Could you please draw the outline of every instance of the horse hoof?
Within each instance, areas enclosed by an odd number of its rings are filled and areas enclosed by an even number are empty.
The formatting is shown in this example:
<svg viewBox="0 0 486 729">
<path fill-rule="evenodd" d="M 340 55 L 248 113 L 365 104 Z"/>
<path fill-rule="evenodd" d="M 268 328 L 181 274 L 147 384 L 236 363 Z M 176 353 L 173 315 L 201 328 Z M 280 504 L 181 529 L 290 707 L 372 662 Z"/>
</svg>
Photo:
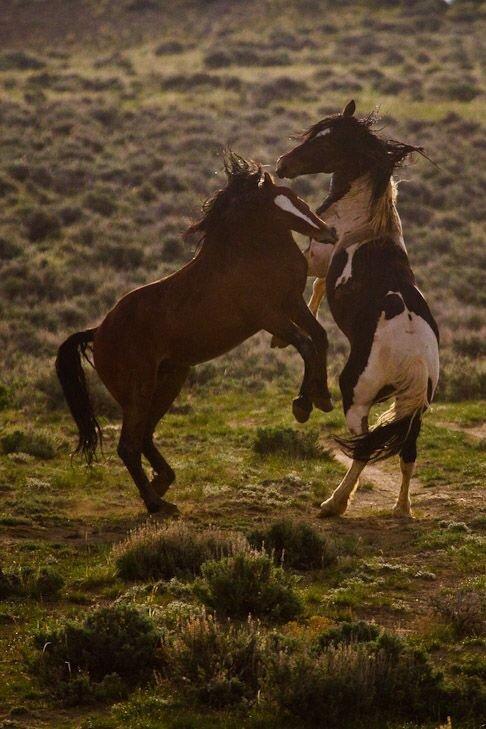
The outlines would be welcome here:
<svg viewBox="0 0 486 729">
<path fill-rule="evenodd" d="M 175 516 L 180 514 L 180 511 L 176 504 L 163 500 L 161 508 L 158 513 L 168 516 Z"/>
<path fill-rule="evenodd" d="M 312 411 L 312 405 L 302 400 L 302 398 L 297 398 L 293 401 L 292 408 L 293 414 L 298 423 L 303 423 L 307 422 L 309 418 Z"/>
<path fill-rule="evenodd" d="M 320 396 L 313 399 L 313 405 L 317 408 L 324 412 L 329 412 L 333 410 L 333 404 L 330 396 Z"/>
<path fill-rule="evenodd" d="M 411 521 L 415 519 L 415 517 L 412 512 L 407 510 L 400 507 L 395 507 L 392 512 L 392 515 L 394 518 L 406 521 Z"/>
<path fill-rule="evenodd" d="M 347 503 L 341 505 L 337 504 L 331 497 L 325 501 L 320 505 L 320 509 L 319 518 L 326 518 L 336 516 L 340 516 L 345 513 L 347 507 Z"/>
<path fill-rule="evenodd" d="M 144 501 L 148 512 L 152 514 L 157 513 L 161 510 L 162 506 L 163 503 L 161 499 L 156 500 Z"/>
<path fill-rule="evenodd" d="M 160 473 L 155 474 L 150 483 L 150 487 L 151 486 L 158 496 L 163 497 L 167 491 L 174 480 L 174 478 L 170 479 Z"/>
<path fill-rule="evenodd" d="M 150 504 L 146 504 L 148 511 L 152 514 L 156 514 L 164 516 L 174 516 L 180 513 L 178 508 L 175 504 L 162 500 L 157 501 L 159 502 L 150 502 Z"/>
</svg>

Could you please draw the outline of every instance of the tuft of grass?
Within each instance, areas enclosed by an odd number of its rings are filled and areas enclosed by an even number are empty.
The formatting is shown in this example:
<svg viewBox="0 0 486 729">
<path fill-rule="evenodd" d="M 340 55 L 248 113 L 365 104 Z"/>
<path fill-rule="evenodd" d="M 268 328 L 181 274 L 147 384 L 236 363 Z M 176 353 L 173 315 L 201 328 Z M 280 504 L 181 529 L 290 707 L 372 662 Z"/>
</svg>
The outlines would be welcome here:
<svg viewBox="0 0 486 729">
<path fill-rule="evenodd" d="M 345 621 L 338 626 L 330 629 L 317 636 L 315 640 L 315 645 L 317 650 L 321 650 L 329 646 L 335 646 L 342 644 L 370 642 L 378 638 L 380 634 L 381 630 L 378 625 L 361 620 L 351 622 Z"/>
<path fill-rule="evenodd" d="M 119 576 L 127 580 L 166 580 L 176 577 L 193 577 L 199 574 L 203 562 L 213 559 L 235 554 L 248 548 L 248 544 L 243 534 L 217 529 L 208 529 L 199 531 L 183 523 L 177 523 L 164 526 L 147 524 L 132 532 L 128 538 L 114 548 L 114 555 Z"/>
<path fill-rule="evenodd" d="M 8 432 L 0 437 L 0 446 L 4 454 L 17 453 L 24 453 L 43 460 L 48 460 L 54 458 L 56 454 L 55 448 L 50 438 L 42 432 L 27 430 L 16 429 Z"/>
<path fill-rule="evenodd" d="M 67 621 L 56 629 L 38 632 L 35 637 L 35 645 L 41 654 L 33 661 L 33 668 L 45 686 L 58 698 L 70 705 L 104 697 L 111 698 L 149 680 L 157 663 L 157 648 L 159 644 L 159 635 L 152 621 L 133 607 L 118 605 L 97 609 L 80 622 Z"/>
<path fill-rule="evenodd" d="M 262 549 L 274 555 L 275 561 L 298 570 L 318 569 L 334 563 L 337 557 L 336 545 L 311 526 L 303 522 L 294 523 L 288 520 L 281 520 L 271 524 L 267 528 L 252 532 L 248 537 L 250 544 L 255 547 Z"/>
<path fill-rule="evenodd" d="M 485 635 L 486 619 L 486 612 L 484 596 L 484 591 L 472 585 L 465 585 L 458 589 L 443 591 L 434 601 L 434 608 L 447 623 L 451 625 L 457 638 L 463 638 L 469 636 L 481 636 Z"/>
<path fill-rule="evenodd" d="M 169 634 L 163 639 L 160 653 L 163 675 L 193 699 L 215 708 L 235 705 L 243 701 L 247 704 L 255 700 L 259 686 L 259 677 L 262 660 L 262 645 L 264 637 L 259 624 L 251 619 L 245 623 L 233 625 L 228 622 L 220 622 L 210 615 L 205 614 L 190 619 L 181 625 L 179 631 Z"/>
<path fill-rule="evenodd" d="M 289 458 L 298 458 L 302 459 L 317 458 L 323 453 L 318 444 L 318 431 L 312 430 L 301 432 L 288 427 L 266 427 L 264 428 L 258 428 L 253 445 L 254 451 L 260 455 L 278 454 L 284 455 Z"/>
<path fill-rule="evenodd" d="M 284 572 L 282 568 L 276 567 L 271 557 L 265 553 L 256 551 L 248 551 L 216 561 L 206 562 L 201 569 L 202 578 L 195 583 L 194 592 L 207 607 L 216 611 L 218 615 L 245 620 L 250 615 L 275 621 L 284 622 L 296 617 L 302 612 L 302 601 L 295 591 L 296 579 Z"/>
<path fill-rule="evenodd" d="M 282 715 L 289 714 L 303 724 L 317 727 L 325 716 L 326 727 L 345 727 L 365 715 L 396 719 L 400 717 L 414 720 L 437 716 L 442 703 L 441 676 L 435 672 L 422 654 L 404 648 L 399 654 L 382 647 L 357 643 L 341 643 L 336 646 L 327 646 L 317 655 L 301 644 L 296 649 L 267 655 L 263 694 L 270 705 Z"/>
<path fill-rule="evenodd" d="M 64 580 L 60 574 L 54 569 L 50 567 L 40 567 L 36 570 L 28 567 L 23 567 L 18 573 L 14 572 L 3 572 L 0 567 L 0 599 L 4 599 L 12 597 L 53 598 L 57 597 L 64 584 Z"/>
</svg>

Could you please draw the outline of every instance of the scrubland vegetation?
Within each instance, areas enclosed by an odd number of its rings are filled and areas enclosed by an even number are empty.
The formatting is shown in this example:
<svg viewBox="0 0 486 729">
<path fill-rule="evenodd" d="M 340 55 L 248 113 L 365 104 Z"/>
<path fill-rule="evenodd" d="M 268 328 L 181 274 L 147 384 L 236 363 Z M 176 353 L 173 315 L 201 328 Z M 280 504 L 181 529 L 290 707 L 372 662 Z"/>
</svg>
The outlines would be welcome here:
<svg viewBox="0 0 486 729">
<path fill-rule="evenodd" d="M 374 2 L 313 0 L 252 2 L 136 0 L 4 0 L 0 13 L 0 269 L 0 642 L 0 728 L 161 729 L 336 727 L 376 729 L 478 729 L 484 719 L 484 516 L 479 495 L 484 479 L 484 307 L 482 219 L 484 215 L 484 98 L 480 45 L 486 26 L 481 2 L 457 0 L 449 6 L 439 0 Z M 398 487 L 397 467 L 391 464 L 367 472 L 347 518 L 318 523 L 315 506 L 332 491 L 344 471 L 326 437 L 344 428 L 339 410 L 297 427 L 289 410 L 300 376 L 301 361 L 290 350 L 270 350 L 268 336 L 260 335 L 223 358 L 197 368 L 157 433 L 157 443 L 178 474 L 168 495 L 181 508 L 182 520 L 168 524 L 148 518 L 116 452 L 118 409 L 90 372 L 90 381 L 105 430 L 105 456 L 90 469 L 69 457 L 75 435 L 53 372 L 53 356 L 64 335 L 96 323 L 123 292 L 175 270 L 194 254 L 181 234 L 198 213 L 200 202 L 222 183 L 220 152 L 224 143 L 271 166 L 288 147 L 288 138 L 354 97 L 362 114 L 379 104 L 385 133 L 423 147 L 436 164 L 420 159 L 400 172 L 399 207 L 412 266 L 440 324 L 443 372 L 437 403 L 426 419 L 420 443 L 418 479 L 411 490 L 417 521 L 399 524 L 388 516 Z M 330 362 L 333 392 L 348 347 L 322 308 L 331 343 Z M 326 193 L 323 175 L 295 180 L 291 185 L 316 208 Z M 393 475 L 395 494 L 386 485 Z"/>
</svg>

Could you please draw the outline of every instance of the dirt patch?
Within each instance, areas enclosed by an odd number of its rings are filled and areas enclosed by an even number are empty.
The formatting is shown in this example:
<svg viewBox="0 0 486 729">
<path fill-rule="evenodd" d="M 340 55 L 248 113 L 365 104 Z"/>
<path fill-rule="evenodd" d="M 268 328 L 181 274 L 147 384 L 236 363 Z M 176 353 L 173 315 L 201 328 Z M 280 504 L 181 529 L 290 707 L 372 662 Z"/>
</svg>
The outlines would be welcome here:
<svg viewBox="0 0 486 729">
<path fill-rule="evenodd" d="M 466 427 L 450 422 L 441 422 L 437 424 L 443 428 L 457 432 L 463 433 L 473 438 L 481 440 L 486 439 L 486 422 L 479 425 Z"/>
</svg>

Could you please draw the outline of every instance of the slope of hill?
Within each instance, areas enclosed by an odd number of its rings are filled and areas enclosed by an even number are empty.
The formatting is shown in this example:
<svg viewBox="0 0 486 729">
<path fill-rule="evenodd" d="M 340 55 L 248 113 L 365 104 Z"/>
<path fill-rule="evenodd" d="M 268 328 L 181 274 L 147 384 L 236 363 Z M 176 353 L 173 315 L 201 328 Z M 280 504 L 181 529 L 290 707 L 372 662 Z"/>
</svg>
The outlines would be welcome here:
<svg viewBox="0 0 486 729">
<path fill-rule="evenodd" d="M 458 2 L 449 8 L 442 2 L 372 4 L 303 2 L 227 3 L 177 2 L 169 10 L 164 2 L 87 3 L 43 1 L 3 3 L 3 49 L 0 55 L 1 123 L 0 212 L 2 380 L 17 389 L 50 377 L 51 358 L 63 334 L 94 322 L 127 290 L 171 271 L 192 255 L 181 243 L 181 234 L 201 203 L 221 181 L 220 149 L 224 143 L 273 167 L 276 157 L 288 148 L 288 136 L 355 97 L 362 114 L 379 105 L 386 134 L 423 145 L 438 167 L 420 159 L 401 173 L 400 208 L 411 259 L 441 326 L 446 364 L 441 393 L 448 398 L 477 396 L 484 383 L 473 360 L 483 353 L 480 307 L 484 302 L 481 218 L 484 214 L 484 102 L 480 69 L 480 39 L 485 27 L 479 4 Z M 295 188 L 317 207 L 324 194 L 324 176 L 296 181 Z M 343 339 L 332 329 L 335 351 L 344 352 Z M 230 356 L 221 365 L 226 368 L 239 359 Z"/>
</svg>

